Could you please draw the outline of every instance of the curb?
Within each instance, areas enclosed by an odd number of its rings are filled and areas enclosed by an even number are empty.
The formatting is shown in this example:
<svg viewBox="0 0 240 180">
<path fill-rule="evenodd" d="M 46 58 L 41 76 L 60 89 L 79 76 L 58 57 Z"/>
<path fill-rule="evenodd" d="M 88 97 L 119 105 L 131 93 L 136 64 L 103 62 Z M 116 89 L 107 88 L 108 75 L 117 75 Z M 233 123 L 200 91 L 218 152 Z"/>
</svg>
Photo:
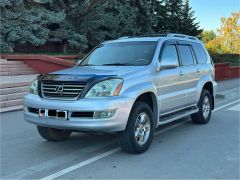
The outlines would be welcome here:
<svg viewBox="0 0 240 180">
<path fill-rule="evenodd" d="M 12 111 L 19 110 L 23 109 L 23 105 L 17 105 L 19 106 L 15 106 L 3 108 L 0 109 L 0 113 L 8 112 Z"/>
<path fill-rule="evenodd" d="M 240 87 L 235 87 L 237 88 L 234 88 L 227 90 L 219 92 L 216 94 L 216 98 L 223 99 L 228 99 L 235 98 L 240 96 Z"/>
</svg>

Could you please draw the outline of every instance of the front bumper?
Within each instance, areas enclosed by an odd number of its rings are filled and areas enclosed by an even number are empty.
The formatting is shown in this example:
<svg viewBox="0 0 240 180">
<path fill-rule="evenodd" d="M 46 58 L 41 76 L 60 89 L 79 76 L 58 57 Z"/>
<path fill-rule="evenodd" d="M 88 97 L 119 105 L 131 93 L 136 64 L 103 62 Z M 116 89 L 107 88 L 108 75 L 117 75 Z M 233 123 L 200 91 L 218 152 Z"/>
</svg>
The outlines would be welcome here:
<svg viewBox="0 0 240 180">
<path fill-rule="evenodd" d="M 78 118 L 69 116 L 68 120 L 64 120 L 48 117 L 39 117 L 38 113 L 33 113 L 28 111 L 24 111 L 24 119 L 29 122 L 41 126 L 62 129 L 66 129 L 84 131 L 96 131 L 111 132 L 120 131 L 124 130 L 127 124 L 128 119 L 134 100 L 126 97 L 117 96 L 115 97 L 90 98 L 84 98 L 79 100 L 73 101 L 50 100 L 41 98 L 39 96 L 31 94 L 27 94 L 24 98 L 24 103 L 25 109 L 29 108 L 42 109 L 48 109 L 67 110 L 70 116 L 72 112 L 98 111 L 109 110 L 115 109 L 116 111 L 113 117 L 109 118 L 96 119 L 92 118 L 82 118 L 84 117 Z"/>
</svg>

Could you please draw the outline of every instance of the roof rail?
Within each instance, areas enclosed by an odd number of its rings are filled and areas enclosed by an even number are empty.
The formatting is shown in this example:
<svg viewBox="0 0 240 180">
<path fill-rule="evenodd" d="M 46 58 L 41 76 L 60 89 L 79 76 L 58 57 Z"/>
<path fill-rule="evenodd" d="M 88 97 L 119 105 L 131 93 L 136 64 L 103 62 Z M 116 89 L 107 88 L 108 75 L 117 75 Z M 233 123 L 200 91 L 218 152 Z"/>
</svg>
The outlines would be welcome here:
<svg viewBox="0 0 240 180">
<path fill-rule="evenodd" d="M 165 37 L 168 35 L 166 34 L 143 34 L 143 35 L 129 36 L 124 36 L 117 39 L 120 39 L 134 38 L 143 37 Z"/>
<path fill-rule="evenodd" d="M 174 33 L 170 33 L 166 34 L 146 34 L 134 36 L 124 36 L 117 39 L 121 39 L 134 38 L 143 37 L 174 37 L 183 38 L 187 38 L 193 40 L 200 40 L 196 37 L 187 35 Z"/>
<path fill-rule="evenodd" d="M 182 34 L 170 33 L 166 36 L 169 37 L 173 37 L 186 38 L 193 40 L 200 40 L 196 37 Z"/>
<path fill-rule="evenodd" d="M 165 37 L 168 35 L 166 34 L 142 34 L 144 35 L 134 36 L 137 37 Z"/>
</svg>

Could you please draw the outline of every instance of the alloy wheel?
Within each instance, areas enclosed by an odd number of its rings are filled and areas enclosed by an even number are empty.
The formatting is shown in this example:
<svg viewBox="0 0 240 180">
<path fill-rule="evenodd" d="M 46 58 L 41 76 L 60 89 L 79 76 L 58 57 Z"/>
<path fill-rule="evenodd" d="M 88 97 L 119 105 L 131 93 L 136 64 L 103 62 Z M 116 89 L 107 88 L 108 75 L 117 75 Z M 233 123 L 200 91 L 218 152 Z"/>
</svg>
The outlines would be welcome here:
<svg viewBox="0 0 240 180">
<path fill-rule="evenodd" d="M 210 106 L 210 101 L 208 97 L 209 96 L 205 96 L 203 100 L 203 104 L 202 109 L 204 118 L 207 119 L 208 115 L 209 116 L 211 105 Z"/>
<path fill-rule="evenodd" d="M 138 144 L 142 146 L 143 145 L 146 143 L 149 137 L 150 133 L 150 120 L 148 115 L 146 114 L 148 113 L 143 112 L 139 114 L 136 120 L 135 125 L 135 138 Z"/>
</svg>

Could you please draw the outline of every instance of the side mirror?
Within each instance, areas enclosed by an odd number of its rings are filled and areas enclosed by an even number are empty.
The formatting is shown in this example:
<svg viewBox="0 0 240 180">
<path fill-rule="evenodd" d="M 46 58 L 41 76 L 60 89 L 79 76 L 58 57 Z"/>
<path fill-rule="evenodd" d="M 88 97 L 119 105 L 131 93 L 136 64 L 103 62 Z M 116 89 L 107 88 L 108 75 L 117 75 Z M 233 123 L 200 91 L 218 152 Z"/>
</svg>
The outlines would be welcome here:
<svg viewBox="0 0 240 180">
<path fill-rule="evenodd" d="M 160 65 L 160 70 L 167 69 L 173 69 L 178 67 L 179 66 L 178 62 L 174 59 L 170 58 L 164 58 L 166 59 L 162 59 Z"/>
</svg>

